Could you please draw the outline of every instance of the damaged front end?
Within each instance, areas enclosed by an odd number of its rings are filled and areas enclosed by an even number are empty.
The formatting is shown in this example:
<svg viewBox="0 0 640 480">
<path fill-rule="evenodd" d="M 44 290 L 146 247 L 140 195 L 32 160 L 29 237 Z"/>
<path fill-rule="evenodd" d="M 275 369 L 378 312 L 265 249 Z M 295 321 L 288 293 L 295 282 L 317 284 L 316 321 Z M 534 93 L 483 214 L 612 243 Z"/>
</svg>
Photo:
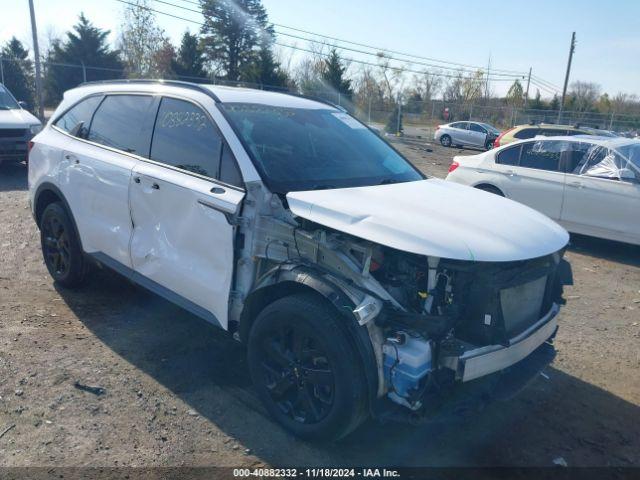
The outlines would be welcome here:
<svg viewBox="0 0 640 480">
<path fill-rule="evenodd" d="M 377 268 L 372 273 L 406 308 L 400 311 L 387 303 L 375 322 L 385 333 L 385 376 L 389 398 L 417 412 L 425 413 L 426 407 L 439 402 L 450 393 L 451 387 L 483 377 L 495 381 L 502 374 L 503 386 L 508 381 L 512 390 L 520 388 L 553 358 L 553 350 L 550 345 L 557 329 L 557 314 L 562 303 L 562 286 L 571 282 L 570 265 L 562 259 L 563 251 L 537 258 L 512 262 L 480 262 L 427 258 L 381 248 L 373 261 Z M 535 357 L 539 368 L 531 370 L 532 361 L 519 374 L 504 375 L 505 371 L 530 356 Z M 429 350 L 430 355 L 421 360 L 413 352 Z"/>
<path fill-rule="evenodd" d="M 563 259 L 563 250 L 538 258 L 508 262 L 489 262 L 454 260 L 409 253 L 355 237 L 302 218 L 257 214 L 251 226 L 251 242 L 245 245 L 245 259 L 239 259 L 239 265 L 251 263 L 254 270 L 250 288 L 238 288 L 234 304 L 237 312 L 252 312 L 248 305 L 252 296 L 284 282 L 304 284 L 320 291 L 335 305 L 338 311 L 352 319 L 358 335 L 364 335 L 363 355 L 370 357 L 367 367 L 374 414 L 383 415 L 396 407 L 412 416 L 428 414 L 435 404 L 441 404 L 453 392 L 479 378 L 507 378 L 506 369 L 515 365 L 522 365 L 525 358 L 545 358 L 541 365 L 525 375 L 531 377 L 551 360 L 548 348 L 557 328 L 556 318 L 562 299 L 562 286 L 570 280 L 570 269 Z M 511 374 L 513 384 L 525 384 L 523 374 Z M 541 349 L 548 353 L 540 357 Z M 243 321 L 238 313 L 241 329 Z"/>
</svg>

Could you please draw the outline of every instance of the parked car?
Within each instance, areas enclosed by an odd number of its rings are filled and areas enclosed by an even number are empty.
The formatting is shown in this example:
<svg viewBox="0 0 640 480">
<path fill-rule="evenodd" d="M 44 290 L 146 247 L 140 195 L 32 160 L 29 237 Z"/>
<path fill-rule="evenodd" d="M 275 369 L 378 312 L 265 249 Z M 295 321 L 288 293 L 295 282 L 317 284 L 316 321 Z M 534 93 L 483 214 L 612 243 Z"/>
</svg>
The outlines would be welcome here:
<svg viewBox="0 0 640 480">
<path fill-rule="evenodd" d="M 590 130 L 586 128 L 567 125 L 545 124 L 527 124 L 513 127 L 502 132 L 494 141 L 494 148 L 500 147 L 518 140 L 531 139 L 540 136 L 549 137 L 573 135 L 586 135 L 593 134 L 593 129 Z"/>
<path fill-rule="evenodd" d="M 28 143 L 34 135 L 38 133 L 42 127 L 41 122 L 24 108 L 24 102 L 18 102 L 4 85 L 0 84 L 0 163 L 19 162 L 26 159 L 28 147 Z"/>
<path fill-rule="evenodd" d="M 29 164 L 30 203 L 40 232 L 44 261 L 53 279 L 64 288 L 79 286 L 93 261 L 106 266 L 228 332 L 247 345 L 249 370 L 264 406 L 284 428 L 304 438 L 340 438 L 371 415 L 410 419 L 428 413 L 452 393 L 478 389 L 516 391 L 551 359 L 563 284 L 569 279 L 563 254 L 569 238 L 565 230 L 539 213 L 520 204 L 424 175 L 366 126 L 339 108 L 314 100 L 281 93 L 177 82 L 121 81 L 85 85 L 67 92 L 46 127 L 33 141 Z"/>
<path fill-rule="evenodd" d="M 493 192 L 532 207 L 557 221 L 571 232 L 636 244 L 640 244 L 640 224 L 637 219 L 640 208 L 640 141 L 619 137 L 613 138 L 582 136 L 573 136 L 517 142 L 481 155 L 454 158 L 447 180 Z"/>
<path fill-rule="evenodd" d="M 479 148 L 490 149 L 493 147 L 493 143 L 500 133 L 498 129 L 488 124 L 479 122 L 467 121 L 461 121 L 437 126 L 434 135 L 434 140 L 441 143 L 444 147 L 457 146 L 469 146 Z"/>
</svg>

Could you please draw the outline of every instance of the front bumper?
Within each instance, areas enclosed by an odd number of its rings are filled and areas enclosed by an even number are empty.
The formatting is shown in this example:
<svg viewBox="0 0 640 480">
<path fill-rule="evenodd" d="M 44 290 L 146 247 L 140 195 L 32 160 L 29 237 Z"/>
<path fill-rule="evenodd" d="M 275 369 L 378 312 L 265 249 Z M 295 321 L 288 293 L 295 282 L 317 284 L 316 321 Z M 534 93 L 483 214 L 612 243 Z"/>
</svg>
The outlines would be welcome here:
<svg viewBox="0 0 640 480">
<path fill-rule="evenodd" d="M 28 143 L 33 136 L 28 129 L 25 129 L 24 133 L 18 136 L 0 136 L 0 163 L 12 161 L 21 161 L 26 159 L 28 148 Z"/>
<path fill-rule="evenodd" d="M 456 380 L 465 382 L 503 370 L 522 360 L 555 335 L 557 328 L 557 315 L 559 311 L 558 305 L 554 303 L 546 315 L 533 325 L 523 332 L 510 340 L 507 345 L 492 345 L 481 347 L 476 347 L 467 343 L 455 340 L 443 346 L 440 358 L 440 365 L 454 371 Z"/>
</svg>

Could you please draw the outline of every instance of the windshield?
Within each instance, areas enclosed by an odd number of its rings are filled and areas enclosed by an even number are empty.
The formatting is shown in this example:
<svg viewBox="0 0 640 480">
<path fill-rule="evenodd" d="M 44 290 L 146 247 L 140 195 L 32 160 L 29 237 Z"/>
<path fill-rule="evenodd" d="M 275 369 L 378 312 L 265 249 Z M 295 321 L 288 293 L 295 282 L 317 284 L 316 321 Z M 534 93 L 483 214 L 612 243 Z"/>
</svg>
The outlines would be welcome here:
<svg viewBox="0 0 640 480">
<path fill-rule="evenodd" d="M 14 98 L 4 86 L 0 84 L 0 110 L 20 109 L 20 107 Z"/>
<path fill-rule="evenodd" d="M 640 142 L 622 146 L 616 148 L 617 152 L 620 154 L 640 172 Z"/>
<path fill-rule="evenodd" d="M 279 193 L 294 191 L 351 187 L 420 180 L 424 178 L 412 165 L 378 136 L 361 123 L 346 113 L 334 110 L 305 109 L 241 103 L 227 103 L 221 105 L 234 129 L 240 137 L 264 180 L 272 191 Z"/>
</svg>

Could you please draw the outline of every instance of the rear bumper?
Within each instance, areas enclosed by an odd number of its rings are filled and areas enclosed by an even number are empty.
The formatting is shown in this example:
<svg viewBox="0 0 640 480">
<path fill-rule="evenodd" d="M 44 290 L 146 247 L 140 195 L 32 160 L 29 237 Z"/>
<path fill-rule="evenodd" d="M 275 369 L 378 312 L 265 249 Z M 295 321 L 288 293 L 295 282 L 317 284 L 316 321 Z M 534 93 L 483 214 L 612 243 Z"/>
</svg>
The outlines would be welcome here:
<svg viewBox="0 0 640 480">
<path fill-rule="evenodd" d="M 456 351 L 452 354 L 452 348 L 447 350 L 440 359 L 440 364 L 444 367 L 454 371 L 456 380 L 465 382 L 503 370 L 519 362 L 528 356 L 555 335 L 558 327 L 557 323 L 558 305 L 554 303 L 545 316 L 529 328 L 509 341 L 507 345 L 493 345 L 477 348 L 467 344 L 459 344 L 455 346 Z"/>
</svg>

